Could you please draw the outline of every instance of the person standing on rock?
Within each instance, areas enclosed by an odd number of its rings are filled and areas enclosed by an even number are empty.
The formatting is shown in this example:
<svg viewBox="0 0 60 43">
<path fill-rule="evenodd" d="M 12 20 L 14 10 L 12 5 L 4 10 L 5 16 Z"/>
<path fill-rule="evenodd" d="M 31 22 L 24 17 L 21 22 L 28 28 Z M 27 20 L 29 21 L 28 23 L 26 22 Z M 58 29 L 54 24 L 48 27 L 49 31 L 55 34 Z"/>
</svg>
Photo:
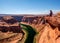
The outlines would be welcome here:
<svg viewBox="0 0 60 43">
<path fill-rule="evenodd" d="M 52 10 L 50 10 L 50 14 L 48 15 L 52 16 L 53 14 Z"/>
</svg>

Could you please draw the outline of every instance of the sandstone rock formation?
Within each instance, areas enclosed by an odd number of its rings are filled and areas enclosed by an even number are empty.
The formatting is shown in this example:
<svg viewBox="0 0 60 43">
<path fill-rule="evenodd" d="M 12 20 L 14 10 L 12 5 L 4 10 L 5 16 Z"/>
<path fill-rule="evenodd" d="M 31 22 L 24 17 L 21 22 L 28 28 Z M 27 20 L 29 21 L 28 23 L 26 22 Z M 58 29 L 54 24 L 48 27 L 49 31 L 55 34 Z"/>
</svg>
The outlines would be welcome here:
<svg viewBox="0 0 60 43">
<path fill-rule="evenodd" d="M 35 39 L 36 43 L 60 43 L 60 14 L 56 14 L 58 15 L 47 15 L 49 16 L 45 15 L 47 16 L 42 16 L 41 18 L 41 16 L 33 19 L 31 23 L 32 24 L 29 24 L 31 26 L 36 29 L 36 30 L 38 33 L 35 37 Z M 27 22 L 24 24 L 28 24 Z M 27 17 L 26 16 L 26 18 L 27 18 Z M 25 18 L 25 20 L 26 20 L 26 19 Z"/>
<path fill-rule="evenodd" d="M 23 39 L 24 33 L 22 30 L 21 26 L 20 28 L 20 23 L 14 18 L 11 16 L 3 16 L 0 20 L 0 43 L 17 43 L 18 41 Z"/>
<path fill-rule="evenodd" d="M 18 21 L 12 17 L 10 16 L 6 16 L 2 17 L 2 19 L 0 21 L 0 31 L 4 32 L 11 31 L 16 33 L 17 31 L 17 33 L 21 32 L 21 28 Z"/>
</svg>

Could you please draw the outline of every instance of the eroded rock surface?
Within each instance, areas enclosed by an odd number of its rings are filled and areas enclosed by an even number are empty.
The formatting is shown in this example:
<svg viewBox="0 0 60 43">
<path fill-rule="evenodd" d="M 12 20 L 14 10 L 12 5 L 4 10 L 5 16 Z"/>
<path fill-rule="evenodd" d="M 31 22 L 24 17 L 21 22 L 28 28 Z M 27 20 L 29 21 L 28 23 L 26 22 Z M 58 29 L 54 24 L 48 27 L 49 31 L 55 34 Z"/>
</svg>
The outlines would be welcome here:
<svg viewBox="0 0 60 43">
<path fill-rule="evenodd" d="M 19 22 L 14 18 L 11 16 L 3 16 L 0 20 L 0 43 L 16 43 L 21 40 L 22 40 L 22 39 L 24 35 L 22 34 L 25 32 L 23 32 Z"/>
<path fill-rule="evenodd" d="M 58 15 L 59 14 L 55 15 L 49 16 L 51 15 L 40 17 L 42 16 L 35 18 L 37 19 L 34 18 L 31 23 L 30 25 L 28 22 L 21 22 L 23 23 L 31 26 L 36 29 L 37 33 L 38 33 L 35 37 L 35 39 L 36 43 L 60 43 L 60 14 Z"/>
</svg>

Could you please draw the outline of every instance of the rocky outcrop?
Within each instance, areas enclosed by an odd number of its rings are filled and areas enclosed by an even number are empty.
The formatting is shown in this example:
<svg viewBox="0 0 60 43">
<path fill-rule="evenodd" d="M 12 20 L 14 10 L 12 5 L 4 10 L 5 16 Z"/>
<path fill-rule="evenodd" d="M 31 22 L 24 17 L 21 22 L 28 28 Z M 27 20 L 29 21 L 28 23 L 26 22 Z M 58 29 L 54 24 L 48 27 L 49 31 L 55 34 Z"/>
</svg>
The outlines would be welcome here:
<svg viewBox="0 0 60 43">
<path fill-rule="evenodd" d="M 41 20 L 41 16 L 23 16 L 22 21 L 23 22 L 25 22 L 29 24 L 35 23 L 33 24 L 39 24 L 40 20 Z"/>
<path fill-rule="evenodd" d="M 60 37 L 59 38 L 60 34 L 60 33 L 57 27 L 55 29 L 51 28 L 52 27 L 48 24 L 46 24 L 46 25 L 42 31 L 44 31 L 39 33 L 41 33 L 39 37 L 40 37 L 38 42 L 41 43 L 57 43 L 57 41 Z"/>
<path fill-rule="evenodd" d="M 23 33 L 21 26 L 20 28 L 20 23 L 14 18 L 11 16 L 3 16 L 0 20 L 0 43 L 17 43 L 17 42 L 22 40 L 24 36 L 24 31 Z"/>
<path fill-rule="evenodd" d="M 35 37 L 35 39 L 36 43 L 60 43 L 60 15 L 58 14 L 56 15 L 48 15 L 40 17 L 35 18 L 33 19 L 31 24 L 29 24 L 31 26 L 36 29 L 37 33 L 38 33 Z M 26 24 L 28 24 L 28 23 L 27 21 Z M 27 17 L 26 16 L 26 18 L 27 18 Z M 26 20 L 26 19 L 25 18 L 25 20 Z"/>
<path fill-rule="evenodd" d="M 21 32 L 21 28 L 19 22 L 11 16 L 6 16 L 2 17 L 2 19 L 0 21 L 0 31 L 4 32 L 8 32 L 8 31 L 17 33 Z"/>
</svg>

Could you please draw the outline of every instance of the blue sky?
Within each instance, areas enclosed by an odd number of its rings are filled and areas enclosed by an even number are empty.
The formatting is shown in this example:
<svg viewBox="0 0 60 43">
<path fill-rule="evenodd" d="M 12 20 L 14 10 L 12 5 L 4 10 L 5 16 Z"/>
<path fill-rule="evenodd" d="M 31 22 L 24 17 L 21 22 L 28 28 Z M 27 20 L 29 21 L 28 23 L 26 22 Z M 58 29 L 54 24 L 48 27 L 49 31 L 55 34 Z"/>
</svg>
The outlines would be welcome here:
<svg viewBox="0 0 60 43">
<path fill-rule="evenodd" d="M 0 14 L 36 14 L 45 13 L 49 13 L 49 10 L 54 10 L 52 11 L 56 12 L 60 11 L 60 0 L 0 0 Z"/>
</svg>

